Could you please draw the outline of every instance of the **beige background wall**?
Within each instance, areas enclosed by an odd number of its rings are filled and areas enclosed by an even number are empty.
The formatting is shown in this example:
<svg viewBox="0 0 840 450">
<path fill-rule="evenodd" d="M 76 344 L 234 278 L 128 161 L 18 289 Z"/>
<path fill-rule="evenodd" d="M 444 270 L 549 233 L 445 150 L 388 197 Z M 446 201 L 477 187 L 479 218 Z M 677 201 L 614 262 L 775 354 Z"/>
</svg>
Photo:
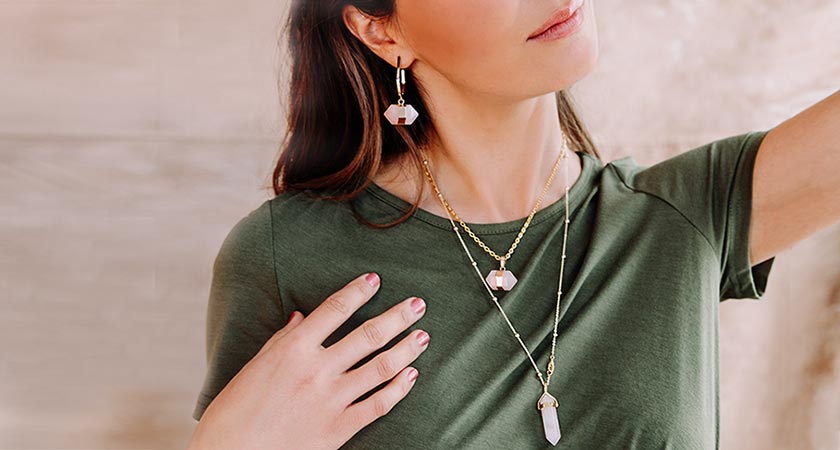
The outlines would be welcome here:
<svg viewBox="0 0 840 450">
<path fill-rule="evenodd" d="M 212 261 L 225 234 L 239 218 L 269 195 L 265 189 L 283 116 L 277 89 L 276 30 L 286 4 L 281 0 L 136 0 L 130 1 L 0 0 L 0 371 L 0 448 L 183 448 L 195 424 L 190 416 L 204 372 L 204 317 Z M 632 154 L 639 163 L 652 163 L 710 140 L 754 129 L 766 129 L 837 90 L 840 77 L 840 3 L 834 1 L 671 1 L 625 2 L 606 0 L 597 2 L 602 57 L 596 70 L 573 89 L 581 111 L 608 160 Z M 834 226 L 778 256 L 767 294 L 760 302 L 731 300 L 721 306 L 723 449 L 803 449 L 840 450 L 840 227 Z"/>
</svg>

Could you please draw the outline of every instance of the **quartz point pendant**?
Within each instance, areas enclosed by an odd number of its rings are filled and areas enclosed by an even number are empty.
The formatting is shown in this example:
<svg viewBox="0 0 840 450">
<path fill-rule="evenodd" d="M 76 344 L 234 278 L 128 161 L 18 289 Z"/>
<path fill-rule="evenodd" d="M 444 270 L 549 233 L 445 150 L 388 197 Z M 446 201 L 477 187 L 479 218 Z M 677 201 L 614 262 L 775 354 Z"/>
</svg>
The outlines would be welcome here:
<svg viewBox="0 0 840 450">
<path fill-rule="evenodd" d="M 552 445 L 556 445 L 561 437 L 561 433 L 556 409 L 558 405 L 557 399 L 547 392 L 544 392 L 537 403 L 537 407 L 541 413 L 544 429 L 545 437 Z"/>
<path fill-rule="evenodd" d="M 501 258 L 500 263 L 500 269 L 496 270 L 491 270 L 488 274 L 485 279 L 490 288 L 494 290 L 499 290 L 510 291 L 518 281 L 511 271 L 505 269 L 505 258 Z"/>
<path fill-rule="evenodd" d="M 394 125 L 411 125 L 419 115 L 418 113 L 412 105 L 405 105 L 391 104 L 384 114 L 390 123 Z"/>
</svg>

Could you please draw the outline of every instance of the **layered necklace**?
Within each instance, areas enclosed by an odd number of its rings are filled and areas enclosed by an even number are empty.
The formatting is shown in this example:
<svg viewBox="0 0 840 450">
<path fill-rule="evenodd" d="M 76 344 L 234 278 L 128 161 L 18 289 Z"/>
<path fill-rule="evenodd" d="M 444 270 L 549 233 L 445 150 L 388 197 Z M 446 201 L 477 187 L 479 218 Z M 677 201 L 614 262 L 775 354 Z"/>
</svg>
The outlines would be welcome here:
<svg viewBox="0 0 840 450">
<path fill-rule="evenodd" d="M 538 208 L 553 178 L 560 161 L 568 157 L 568 141 L 563 133 L 563 146 L 549 178 L 537 202 L 508 252 L 503 256 L 499 256 L 478 238 L 451 208 L 438 188 L 428 168 L 428 160 L 423 161 L 425 174 L 440 201 L 448 212 L 448 217 L 454 231 L 479 279 L 515 337 L 526 353 L 544 390 L 535 405 L 541 414 L 545 437 L 552 445 L 556 445 L 561 436 L 559 422 L 556 410 L 559 405 L 557 399 L 549 393 L 548 389 L 553 371 L 554 373 L 555 348 L 562 290 L 562 284 L 569 224 L 569 204 L 568 163 L 564 163 L 564 168 L 566 183 L 564 196 L 565 202 L 565 217 L 563 241 L 554 325 L 550 358 L 546 370 L 546 379 L 543 375 L 527 347 L 505 313 L 493 291 L 501 289 L 509 291 L 517 281 L 511 272 L 505 268 L 505 262 L 512 254 Z M 480 247 L 500 262 L 500 269 L 491 271 L 485 278 L 478 268 L 461 235 L 458 227 L 453 220 L 453 215 Z"/>
</svg>

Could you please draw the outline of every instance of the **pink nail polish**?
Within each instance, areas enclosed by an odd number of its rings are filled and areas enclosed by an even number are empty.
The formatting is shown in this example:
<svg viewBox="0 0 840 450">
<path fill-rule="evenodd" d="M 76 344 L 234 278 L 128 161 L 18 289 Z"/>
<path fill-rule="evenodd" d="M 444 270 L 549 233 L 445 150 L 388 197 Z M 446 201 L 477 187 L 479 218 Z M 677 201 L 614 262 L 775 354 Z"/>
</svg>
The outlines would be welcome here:
<svg viewBox="0 0 840 450">
<path fill-rule="evenodd" d="M 422 346 L 426 346 L 430 340 L 430 337 L 428 333 L 424 331 L 421 331 L 417 336 L 418 343 Z"/>
<path fill-rule="evenodd" d="M 379 285 L 380 281 L 378 274 L 372 272 L 368 274 L 365 278 L 368 283 L 373 287 L 375 287 Z"/>
<path fill-rule="evenodd" d="M 416 314 L 420 314 L 421 313 L 425 310 L 426 306 L 424 301 L 420 298 L 419 297 L 415 297 L 411 302 L 411 306 L 413 310 Z"/>
<path fill-rule="evenodd" d="M 418 376 L 420 374 L 419 373 L 416 368 L 411 368 L 408 375 L 409 381 L 410 381 L 414 382 Z"/>
</svg>

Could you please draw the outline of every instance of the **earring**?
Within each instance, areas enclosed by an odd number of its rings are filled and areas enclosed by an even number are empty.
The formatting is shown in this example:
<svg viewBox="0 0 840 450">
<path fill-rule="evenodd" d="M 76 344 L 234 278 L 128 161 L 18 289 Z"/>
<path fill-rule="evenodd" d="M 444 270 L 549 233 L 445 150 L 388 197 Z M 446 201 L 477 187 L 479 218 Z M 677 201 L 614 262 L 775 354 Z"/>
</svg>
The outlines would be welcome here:
<svg viewBox="0 0 840 450">
<path fill-rule="evenodd" d="M 405 88 L 405 70 L 401 68 L 401 59 L 398 55 L 397 64 L 397 70 L 396 83 L 399 99 L 397 104 L 391 104 L 384 114 L 390 123 L 394 125 L 411 125 L 419 115 L 412 105 L 405 105 L 403 95 Z"/>
</svg>

